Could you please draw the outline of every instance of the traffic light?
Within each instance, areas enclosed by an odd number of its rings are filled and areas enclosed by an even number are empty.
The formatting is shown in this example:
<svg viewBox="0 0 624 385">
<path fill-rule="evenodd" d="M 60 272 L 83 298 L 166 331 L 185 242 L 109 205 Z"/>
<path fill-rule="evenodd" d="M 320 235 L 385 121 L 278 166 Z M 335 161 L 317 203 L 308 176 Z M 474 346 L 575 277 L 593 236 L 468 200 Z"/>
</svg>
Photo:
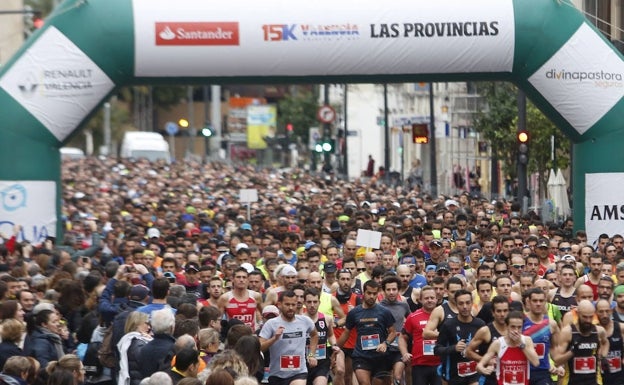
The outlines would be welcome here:
<svg viewBox="0 0 624 385">
<path fill-rule="evenodd" d="M 425 124 L 412 124 L 412 135 L 413 143 L 418 144 L 427 144 L 429 141 L 429 133 L 428 124 L 424 123 Z"/>
<path fill-rule="evenodd" d="M 29 37 L 36 29 L 40 29 L 44 24 L 44 20 L 43 20 L 41 11 L 33 9 L 30 5 L 26 5 L 23 12 L 24 16 L 24 33 L 25 37 Z"/>
<path fill-rule="evenodd" d="M 292 134 L 292 133 L 294 129 L 294 127 L 292 123 L 288 123 L 286 126 L 286 130 L 288 134 Z"/>
<path fill-rule="evenodd" d="M 214 129 L 210 123 L 209 122 L 205 122 L 204 126 L 201 131 L 201 133 L 204 137 L 209 138 L 213 136 L 215 134 Z"/>
<path fill-rule="evenodd" d="M 188 128 L 189 126 L 189 121 L 187 119 L 181 118 L 178 122 L 179 127 L 184 128 Z"/>
<path fill-rule="evenodd" d="M 331 153 L 335 152 L 335 140 L 333 139 L 322 139 L 322 141 L 318 142 L 315 146 L 315 151 L 318 153 Z"/>
<path fill-rule="evenodd" d="M 518 147 L 518 162 L 524 165 L 528 164 L 529 156 L 529 133 L 525 130 L 521 130 L 523 131 L 518 131 L 517 135 Z"/>
</svg>

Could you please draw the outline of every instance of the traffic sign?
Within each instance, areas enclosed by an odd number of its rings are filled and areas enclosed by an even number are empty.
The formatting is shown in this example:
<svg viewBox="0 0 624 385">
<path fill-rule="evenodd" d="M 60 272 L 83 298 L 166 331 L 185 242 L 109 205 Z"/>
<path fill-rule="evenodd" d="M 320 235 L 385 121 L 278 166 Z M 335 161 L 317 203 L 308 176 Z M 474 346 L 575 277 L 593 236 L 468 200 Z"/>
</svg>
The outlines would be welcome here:
<svg viewBox="0 0 624 385">
<path fill-rule="evenodd" d="M 321 123 L 325 123 L 326 124 L 331 123 L 335 120 L 336 116 L 336 113 L 332 106 L 326 105 L 322 105 L 324 106 L 319 107 L 317 111 L 317 118 Z"/>
<path fill-rule="evenodd" d="M 173 136 L 177 134 L 179 130 L 179 127 L 177 123 L 173 122 L 167 122 L 165 125 L 165 129 L 167 133 L 171 136 Z"/>
</svg>

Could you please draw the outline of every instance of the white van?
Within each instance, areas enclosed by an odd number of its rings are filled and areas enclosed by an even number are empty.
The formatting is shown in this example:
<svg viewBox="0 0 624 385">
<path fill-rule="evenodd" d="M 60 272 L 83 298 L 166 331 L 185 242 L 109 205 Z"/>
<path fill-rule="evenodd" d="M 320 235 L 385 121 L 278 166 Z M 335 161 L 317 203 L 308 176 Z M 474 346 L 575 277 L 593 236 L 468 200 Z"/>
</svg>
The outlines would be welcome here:
<svg viewBox="0 0 624 385">
<path fill-rule="evenodd" d="M 144 158 L 150 161 L 166 160 L 167 164 L 171 162 L 169 143 L 165 140 L 161 134 L 154 132 L 130 131 L 125 133 L 122 143 L 120 153 L 120 157 L 125 158 L 133 158 L 135 159 Z"/>
<path fill-rule="evenodd" d="M 85 154 L 84 151 L 79 148 L 71 147 L 62 147 L 60 150 L 61 159 L 80 159 L 85 158 Z"/>
</svg>

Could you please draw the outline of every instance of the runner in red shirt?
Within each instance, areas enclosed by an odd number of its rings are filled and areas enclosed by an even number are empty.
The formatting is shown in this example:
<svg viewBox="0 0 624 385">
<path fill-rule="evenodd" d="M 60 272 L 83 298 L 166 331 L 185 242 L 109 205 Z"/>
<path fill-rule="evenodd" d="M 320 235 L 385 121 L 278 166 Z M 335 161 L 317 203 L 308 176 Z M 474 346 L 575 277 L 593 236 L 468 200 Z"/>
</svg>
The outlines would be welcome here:
<svg viewBox="0 0 624 385">
<path fill-rule="evenodd" d="M 399 342 L 399 348 L 404 362 L 408 363 L 411 359 L 412 371 L 412 385 L 439 385 L 441 381 L 440 377 L 437 373 L 437 367 L 440 363 L 440 357 L 433 354 L 433 350 L 436 340 L 423 340 L 422 332 L 428 321 L 431 313 L 437 305 L 437 299 L 435 289 L 430 286 L 426 286 L 421 289 L 420 296 L 420 302 L 423 307 L 409 315 L 405 321 Z M 412 340 L 412 352 L 408 353 L 408 343 L 410 336 Z"/>
<path fill-rule="evenodd" d="M 505 336 L 492 342 L 487 352 L 482 358 L 477 366 L 477 370 L 484 375 L 491 375 L 495 370 L 499 385 L 529 385 L 529 364 L 536 366 L 539 364 L 539 358 L 536 352 L 531 338 L 522 334 L 524 315 L 521 311 L 512 311 L 506 319 L 507 331 Z M 491 360 L 495 359 L 495 365 Z"/>
</svg>

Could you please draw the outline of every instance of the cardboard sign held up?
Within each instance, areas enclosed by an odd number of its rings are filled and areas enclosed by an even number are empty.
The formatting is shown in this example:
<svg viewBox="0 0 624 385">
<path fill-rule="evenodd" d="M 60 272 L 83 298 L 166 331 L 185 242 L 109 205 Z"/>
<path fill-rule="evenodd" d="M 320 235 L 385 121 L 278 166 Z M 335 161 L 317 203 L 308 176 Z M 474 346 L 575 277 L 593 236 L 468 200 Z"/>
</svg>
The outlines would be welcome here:
<svg viewBox="0 0 624 385">
<path fill-rule="evenodd" d="M 359 229 L 357 233 L 356 244 L 358 246 L 366 247 L 367 248 L 376 249 L 380 248 L 380 244 L 382 232 L 374 231 L 369 230 Z"/>
<path fill-rule="evenodd" d="M 258 194 L 257 189 L 240 189 L 239 196 L 239 201 L 243 203 L 248 203 L 257 202 L 258 200 Z"/>
</svg>

